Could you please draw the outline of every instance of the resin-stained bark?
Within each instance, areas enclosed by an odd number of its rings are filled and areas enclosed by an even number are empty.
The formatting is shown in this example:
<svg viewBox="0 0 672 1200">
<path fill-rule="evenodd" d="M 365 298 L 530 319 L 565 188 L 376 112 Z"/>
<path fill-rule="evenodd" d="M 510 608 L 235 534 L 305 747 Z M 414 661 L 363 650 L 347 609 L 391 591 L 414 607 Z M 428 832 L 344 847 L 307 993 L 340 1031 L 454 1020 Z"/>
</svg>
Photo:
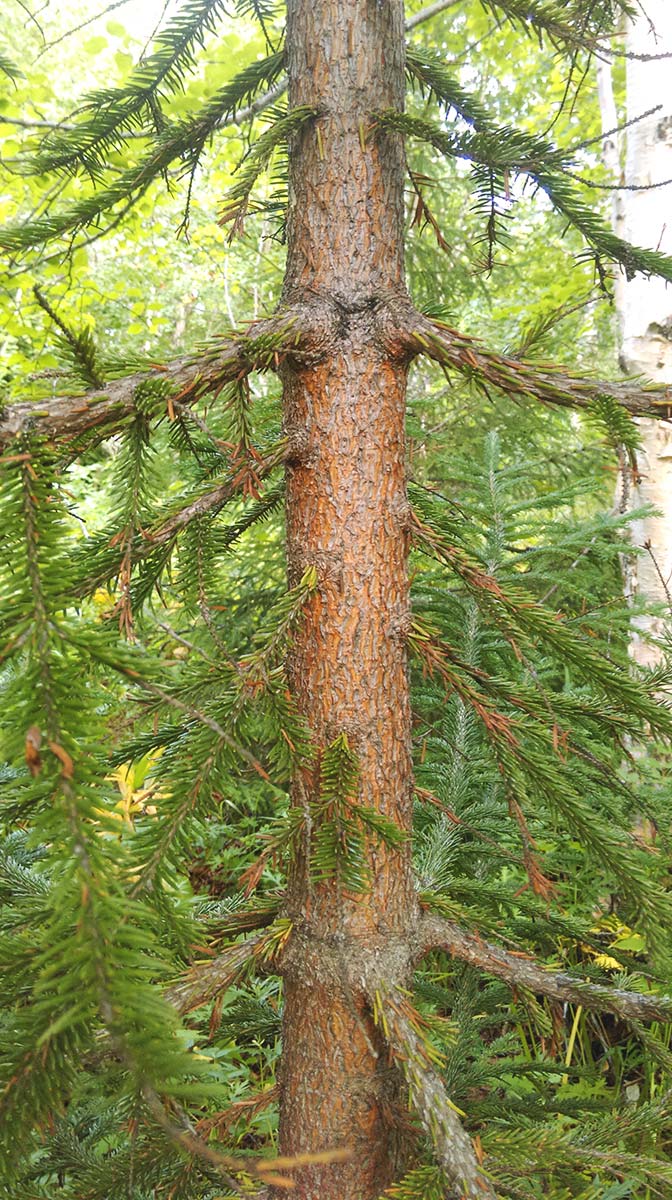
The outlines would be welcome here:
<svg viewBox="0 0 672 1200">
<path fill-rule="evenodd" d="M 295 639 L 289 665 L 290 683 L 319 752 L 345 732 L 360 765 L 360 803 L 379 809 L 410 833 L 412 801 L 410 718 L 405 642 L 408 619 L 407 520 L 404 468 L 405 363 L 389 334 L 396 312 L 406 304 L 403 277 L 403 148 L 398 138 L 373 129 L 372 113 L 403 104 L 404 83 L 403 3 L 399 0 L 289 0 L 287 41 L 291 105 L 308 104 L 320 114 L 298 137 L 291 151 L 286 302 L 311 306 L 321 334 L 321 352 L 309 361 L 284 367 L 286 429 L 300 453 L 288 471 L 287 536 L 290 583 L 310 564 L 317 568 L 319 585 Z M 415 913 L 409 842 L 399 851 L 372 844 L 369 854 L 373 880 L 371 894 L 355 898 L 342 894 L 334 881 L 311 887 L 308 847 L 295 864 L 289 890 L 289 912 L 296 930 L 286 960 L 280 1149 L 288 1155 L 346 1146 L 352 1151 L 348 1162 L 304 1169 L 296 1173 L 296 1200 L 375 1200 L 399 1170 L 399 1083 L 382 1048 L 365 1001 L 366 987 L 379 969 L 402 984 L 408 978 L 410 951 L 405 950 Z M 315 776 L 295 780 L 293 802 L 306 808 L 317 787 Z"/>
</svg>

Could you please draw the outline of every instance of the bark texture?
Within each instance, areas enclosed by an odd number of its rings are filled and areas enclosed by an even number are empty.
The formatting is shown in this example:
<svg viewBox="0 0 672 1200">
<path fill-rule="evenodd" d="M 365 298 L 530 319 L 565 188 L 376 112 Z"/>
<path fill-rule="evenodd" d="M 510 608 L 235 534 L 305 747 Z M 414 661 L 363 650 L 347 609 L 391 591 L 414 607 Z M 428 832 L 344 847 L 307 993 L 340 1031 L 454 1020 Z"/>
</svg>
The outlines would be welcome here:
<svg viewBox="0 0 672 1200">
<path fill-rule="evenodd" d="M 375 1200 L 398 1172 L 400 1151 L 394 1113 L 400 1084 L 384 1053 L 367 1002 L 367 981 L 374 965 L 402 984 L 410 971 L 409 933 L 416 914 L 409 842 L 396 851 L 372 843 L 367 850 L 373 883 L 369 894 L 352 897 L 334 880 L 312 884 L 309 807 L 319 792 L 319 754 L 342 733 L 360 762 L 359 803 L 379 810 L 410 833 L 412 810 L 411 731 L 405 641 L 409 605 L 408 592 L 404 433 L 407 356 L 388 334 L 397 308 L 407 306 L 403 270 L 403 147 L 399 137 L 371 129 L 371 113 L 404 104 L 404 25 L 402 0 L 289 0 L 287 38 L 290 105 L 311 105 L 320 116 L 298 134 L 290 153 L 290 205 L 285 305 L 313 306 L 315 325 L 322 329 L 321 351 L 310 363 L 287 360 L 283 367 L 286 433 L 303 451 L 287 472 L 287 538 L 290 584 L 295 584 L 307 566 L 316 566 L 319 583 L 294 641 L 289 667 L 291 685 L 319 753 L 315 770 L 295 780 L 292 801 L 306 811 L 306 840 L 289 882 L 289 912 L 296 930 L 285 960 L 284 1048 L 281 1087 L 281 1152 L 292 1155 L 346 1146 L 352 1155 L 345 1163 L 306 1168 L 296 1174 L 295 1200 Z"/>
</svg>

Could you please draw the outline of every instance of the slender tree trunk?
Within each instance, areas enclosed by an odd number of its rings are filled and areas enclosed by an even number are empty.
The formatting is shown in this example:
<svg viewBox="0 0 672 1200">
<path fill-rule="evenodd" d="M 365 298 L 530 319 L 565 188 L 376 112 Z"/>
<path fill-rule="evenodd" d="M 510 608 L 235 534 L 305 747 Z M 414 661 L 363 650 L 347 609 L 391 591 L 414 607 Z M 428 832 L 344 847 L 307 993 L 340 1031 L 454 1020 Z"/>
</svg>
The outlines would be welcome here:
<svg viewBox="0 0 672 1200">
<path fill-rule="evenodd" d="M 319 347 L 312 360 L 284 367 L 285 425 L 301 454 L 287 471 L 287 542 L 290 582 L 295 583 L 307 566 L 316 566 L 319 584 L 295 638 L 289 662 L 290 683 L 317 750 L 316 767 L 293 782 L 293 803 L 304 809 L 306 839 L 289 878 L 289 909 L 295 928 L 286 961 L 280 1136 L 282 1153 L 296 1154 L 346 1146 L 352 1155 L 346 1162 L 306 1168 L 296 1174 L 295 1200 L 375 1200 L 400 1170 L 398 1080 L 382 1048 L 365 1001 L 365 986 L 379 972 L 400 985 L 409 979 L 410 930 L 416 914 L 409 841 L 396 851 L 371 841 L 367 851 L 372 880 L 370 892 L 355 897 L 344 892 L 337 879 L 311 883 L 310 804 L 319 794 L 319 755 L 343 733 L 359 762 L 359 803 L 382 812 L 410 833 L 412 810 L 411 726 L 405 643 L 408 620 L 407 517 L 404 458 L 404 426 L 407 362 L 392 333 L 395 312 L 407 306 L 403 267 L 403 147 L 398 137 L 372 129 L 373 112 L 404 107 L 404 0 L 289 0 L 287 36 L 290 103 L 319 109 L 317 120 L 303 129 L 291 147 L 286 301 L 312 308 Z"/>
<path fill-rule="evenodd" d="M 663 55 L 672 53 L 672 6 L 669 0 L 650 0 L 637 14 L 627 31 L 627 47 L 632 56 L 627 61 L 627 117 L 632 123 L 627 130 L 625 184 L 644 190 L 625 191 L 615 205 L 616 229 L 631 242 L 672 254 L 672 185 L 656 186 L 672 178 L 672 89 L 670 85 L 670 60 Z M 642 448 L 638 455 L 636 479 L 625 476 L 624 506 L 633 509 L 649 503 L 660 513 L 638 520 L 632 526 L 632 540 L 642 552 L 625 576 L 627 593 L 670 608 L 672 581 L 672 425 L 646 418 L 639 420 Z M 621 366 L 628 374 L 642 376 L 660 383 L 672 383 L 672 289 L 661 278 L 637 276 L 617 287 L 616 298 L 619 317 Z M 631 648 L 634 659 L 644 665 L 654 665 L 660 655 L 648 639 L 660 633 L 665 618 L 639 617 Z M 600 92 L 604 126 L 613 127 L 613 112 L 609 107 L 609 88 Z M 663 56 L 656 61 L 642 61 L 642 55 Z"/>
</svg>

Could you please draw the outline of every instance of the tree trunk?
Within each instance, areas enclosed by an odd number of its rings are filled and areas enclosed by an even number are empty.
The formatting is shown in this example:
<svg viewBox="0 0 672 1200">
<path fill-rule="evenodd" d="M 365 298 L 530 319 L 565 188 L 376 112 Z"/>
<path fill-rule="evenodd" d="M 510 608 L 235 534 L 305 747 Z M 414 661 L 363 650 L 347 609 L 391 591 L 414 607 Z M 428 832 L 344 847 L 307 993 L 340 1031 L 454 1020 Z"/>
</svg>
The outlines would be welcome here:
<svg viewBox="0 0 672 1200">
<path fill-rule="evenodd" d="M 359 761 L 359 804 L 378 810 L 410 834 L 412 813 L 411 725 L 405 642 L 409 613 L 404 438 L 407 361 L 392 334 L 395 312 L 408 306 L 403 269 L 404 148 L 398 136 L 372 129 L 372 113 L 389 108 L 402 109 L 404 94 L 404 0 L 289 0 L 287 34 L 290 106 L 309 105 L 320 114 L 297 135 L 290 149 L 290 203 L 285 300 L 312 309 L 319 350 L 308 362 L 288 362 L 284 368 L 285 428 L 301 452 L 287 472 L 287 547 L 290 581 L 294 585 L 308 565 L 317 568 L 319 582 L 294 640 L 288 667 L 292 690 L 317 750 L 316 765 L 293 782 L 293 803 L 304 810 L 305 843 L 291 870 L 288 905 L 294 932 L 284 964 L 285 990 L 280 1132 L 282 1154 L 293 1155 L 347 1146 L 349 1160 L 297 1171 L 295 1200 L 375 1200 L 399 1172 L 399 1082 L 384 1053 L 366 1004 L 364 984 L 378 973 L 403 986 L 410 973 L 410 928 L 417 915 L 408 839 L 400 849 L 367 840 L 371 887 L 364 895 L 347 894 L 337 878 L 316 882 L 311 871 L 311 805 L 319 796 L 320 754 L 342 734 Z"/>
<path fill-rule="evenodd" d="M 672 8 L 668 0 L 652 0 L 637 15 L 628 29 L 627 46 L 632 55 L 664 56 L 656 61 L 644 61 L 638 56 L 627 60 L 627 118 L 633 123 L 628 127 L 625 183 L 643 190 L 624 192 L 622 206 L 625 239 L 672 254 L 672 186 L 651 186 L 672 179 L 672 95 L 669 56 L 672 51 Z M 661 514 L 634 521 L 631 540 L 641 552 L 625 581 L 628 593 L 670 608 L 670 586 L 672 578 L 672 425 L 646 418 L 639 421 L 642 445 L 637 464 L 637 474 L 626 500 L 631 510 L 649 503 Z M 617 290 L 621 341 L 621 365 L 628 374 L 642 376 L 660 383 L 672 383 L 672 291 L 662 278 L 637 276 Z M 661 633 L 665 618 L 638 617 L 632 643 L 633 658 L 643 665 L 655 665 L 660 655 L 649 639 Z"/>
</svg>

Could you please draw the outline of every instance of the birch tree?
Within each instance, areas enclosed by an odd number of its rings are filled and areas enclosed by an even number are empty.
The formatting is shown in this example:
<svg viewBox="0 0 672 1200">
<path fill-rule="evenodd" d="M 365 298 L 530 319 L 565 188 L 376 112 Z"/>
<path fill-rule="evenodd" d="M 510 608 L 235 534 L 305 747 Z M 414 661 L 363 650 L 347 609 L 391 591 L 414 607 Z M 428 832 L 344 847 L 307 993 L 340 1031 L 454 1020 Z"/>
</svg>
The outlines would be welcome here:
<svg viewBox="0 0 672 1200">
<path fill-rule="evenodd" d="M 668 76 L 669 56 L 672 51 L 672 18 L 668 5 L 661 3 L 639 10 L 626 26 L 626 132 L 620 136 L 608 61 L 598 66 L 603 124 L 606 131 L 607 161 L 617 187 L 613 210 L 614 227 L 625 238 L 669 253 L 672 242 L 670 206 L 672 171 L 671 105 Z M 659 637 L 669 616 L 672 561 L 672 452 L 667 422 L 639 421 L 641 440 L 635 471 L 625 470 L 623 503 L 631 508 L 650 507 L 652 515 L 636 520 L 632 529 L 633 542 L 640 553 L 627 569 L 627 592 L 659 608 L 659 616 L 638 616 L 632 653 L 639 662 L 653 664 L 660 659 L 660 649 L 650 639 Z M 672 380 L 670 324 L 671 296 L 666 280 L 636 276 L 616 279 L 615 292 L 620 332 L 621 367 L 626 374 L 668 385 Z M 621 168 L 619 144 L 625 139 L 625 170 Z"/>
</svg>

